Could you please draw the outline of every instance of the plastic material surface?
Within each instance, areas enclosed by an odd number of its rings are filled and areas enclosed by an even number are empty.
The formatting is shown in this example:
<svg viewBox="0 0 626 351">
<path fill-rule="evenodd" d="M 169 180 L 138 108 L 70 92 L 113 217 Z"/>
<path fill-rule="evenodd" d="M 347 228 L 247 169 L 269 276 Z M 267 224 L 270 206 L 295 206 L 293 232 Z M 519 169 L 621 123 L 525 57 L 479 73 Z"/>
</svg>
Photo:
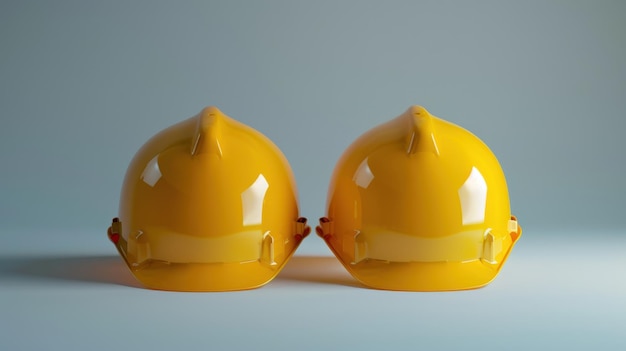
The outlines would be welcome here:
<svg viewBox="0 0 626 351">
<path fill-rule="evenodd" d="M 421 291 L 455 290 L 475 288 L 488 284 L 498 273 L 522 231 L 515 217 L 511 215 L 507 186 L 503 172 L 496 158 L 485 144 L 472 134 L 462 128 L 431 115 L 422 107 L 414 106 L 398 117 L 371 130 L 356 140 L 345 152 L 337 164 L 329 187 L 326 217 L 321 218 L 317 231 L 350 273 L 365 285 L 381 289 Z"/>
<path fill-rule="evenodd" d="M 137 153 L 129 165 L 121 194 L 119 213 L 108 230 L 108 235 L 136 278 L 147 287 L 157 289 L 187 291 L 222 291 L 254 288 L 265 284 L 275 277 L 309 231 L 305 219 L 299 216 L 295 181 L 285 157 L 273 143 L 259 132 L 228 117 L 214 107 L 208 107 L 196 116 L 168 128 L 151 138 Z"/>
</svg>

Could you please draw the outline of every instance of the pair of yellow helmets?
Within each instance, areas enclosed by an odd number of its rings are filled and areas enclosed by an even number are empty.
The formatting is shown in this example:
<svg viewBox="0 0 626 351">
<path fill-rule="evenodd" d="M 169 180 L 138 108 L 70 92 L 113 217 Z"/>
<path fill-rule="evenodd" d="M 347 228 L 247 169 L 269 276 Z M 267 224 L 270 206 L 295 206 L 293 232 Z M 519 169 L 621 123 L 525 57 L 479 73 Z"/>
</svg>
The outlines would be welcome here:
<svg viewBox="0 0 626 351">
<path fill-rule="evenodd" d="M 400 116 L 369 131 L 352 143 L 337 162 L 328 192 L 327 211 L 316 230 L 346 269 L 364 285 L 378 289 L 420 291 L 462 290 L 484 286 L 495 278 L 522 231 L 515 217 L 511 215 L 506 180 L 497 159 L 485 144 L 465 129 L 433 116 L 422 107 L 413 106 Z M 228 117 L 215 107 L 207 107 L 197 115 L 163 130 L 144 144 L 130 163 L 122 188 L 119 213 L 108 230 L 108 235 L 135 277 L 148 288 L 181 291 L 223 291 L 249 289 L 264 285 L 275 277 L 311 230 L 299 212 L 296 185 L 288 162 L 279 149 L 261 133 Z"/>
</svg>

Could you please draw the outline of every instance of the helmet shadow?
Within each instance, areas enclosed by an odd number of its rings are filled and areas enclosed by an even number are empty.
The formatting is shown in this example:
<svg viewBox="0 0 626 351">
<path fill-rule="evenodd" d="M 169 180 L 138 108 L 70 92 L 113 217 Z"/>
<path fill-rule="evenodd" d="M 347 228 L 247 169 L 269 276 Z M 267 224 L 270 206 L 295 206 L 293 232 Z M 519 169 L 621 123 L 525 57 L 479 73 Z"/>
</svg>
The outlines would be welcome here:
<svg viewBox="0 0 626 351">
<path fill-rule="evenodd" d="M 351 276 L 334 256 L 293 256 L 287 263 L 283 269 L 274 280 L 278 282 L 282 281 L 303 282 L 322 284 L 340 285 L 361 288 L 367 288 Z"/>
<path fill-rule="evenodd" d="M 8 279 L 19 282 L 37 282 L 41 283 L 68 282 L 79 282 L 120 285 L 135 288 L 144 288 L 132 275 L 125 264 L 118 256 L 56 256 L 0 258 L 0 275 L 4 280 Z M 274 280 L 274 282 L 294 282 L 339 285 L 361 288 L 366 288 L 353 278 L 341 265 L 335 257 L 315 256 L 293 256 Z"/>
<path fill-rule="evenodd" d="M 120 285 L 137 288 L 142 287 L 131 274 L 122 260 L 116 256 L 47 256 L 45 257 L 32 257 L 4 258 L 0 259 L 0 275 L 22 282 L 35 281 L 49 281 L 84 282 Z"/>
</svg>

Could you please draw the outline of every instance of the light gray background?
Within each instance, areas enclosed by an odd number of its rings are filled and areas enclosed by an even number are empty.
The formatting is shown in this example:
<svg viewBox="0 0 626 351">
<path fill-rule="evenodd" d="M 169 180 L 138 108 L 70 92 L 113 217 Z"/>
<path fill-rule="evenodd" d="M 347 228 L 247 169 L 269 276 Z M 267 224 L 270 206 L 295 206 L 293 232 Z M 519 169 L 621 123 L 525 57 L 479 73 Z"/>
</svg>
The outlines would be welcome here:
<svg viewBox="0 0 626 351">
<path fill-rule="evenodd" d="M 0 74 L 2 194 L 1 220 L 5 228 L 104 228 L 116 213 L 123 174 L 134 152 L 153 134 L 211 105 L 266 134 L 285 152 L 299 183 L 302 213 L 313 220 L 323 214 L 328 180 L 338 156 L 359 134 L 419 103 L 438 116 L 464 126 L 487 143 L 499 159 L 508 178 L 513 211 L 528 229 L 545 227 L 576 228 L 619 227 L 624 208 L 626 159 L 624 138 L 626 102 L 626 3 L 619 1 L 503 1 L 481 2 L 264 1 L 182 2 L 3 1 L 0 10 Z"/>
<path fill-rule="evenodd" d="M 118 343 L 143 345 L 125 330 L 133 324 L 146 339 L 154 337 L 150 330 L 170 330 L 170 342 L 201 346 L 203 330 L 160 325 L 157 306 L 168 306 L 162 318 L 167 323 L 201 322 L 211 326 L 206 333 L 223 346 L 252 347 L 256 341 L 268 347 L 275 339 L 270 329 L 253 329 L 276 312 L 288 334 L 300 337 L 280 349 L 302 341 L 306 345 L 382 346 L 389 344 L 452 348 L 506 345 L 515 332 L 491 334 L 475 325 L 453 338 L 443 331 L 450 319 L 451 335 L 470 323 L 492 324 L 508 312 L 508 293 L 525 294 L 518 304 L 518 318 L 508 318 L 535 343 L 554 342 L 587 349 L 605 340 L 607 348 L 624 346 L 620 325 L 625 325 L 624 236 L 626 90 L 626 1 L 131 1 L 1 1 L 0 6 L 0 175 L 1 270 L 0 305 L 0 342 L 27 348 L 48 345 L 78 346 L 98 333 L 122 333 Z M 499 159 L 507 176 L 512 206 L 526 232 L 503 273 L 488 289 L 452 294 L 397 294 L 359 289 L 334 264 L 330 269 L 341 277 L 324 276 L 325 256 L 330 254 L 318 237 L 308 237 L 299 250 L 300 257 L 278 281 L 258 290 L 243 293 L 195 295 L 161 293 L 127 287 L 134 284 L 107 241 L 104 231 L 117 211 L 120 187 L 129 161 L 140 146 L 155 133 L 211 105 L 264 133 L 284 151 L 298 182 L 302 214 L 313 223 L 324 213 L 328 180 L 339 155 L 361 133 L 404 112 L 412 104 L 424 105 L 431 113 L 467 128 L 487 143 Z M 222 306 L 221 314 L 193 314 L 195 304 Z M 115 294 L 118 310 L 104 307 L 91 311 L 88 306 L 110 306 L 103 293 Z M 233 337 L 219 328 L 253 330 L 258 334 Z M 420 327 L 424 344 L 410 337 L 409 321 Z M 170 343 L 156 339 L 144 345 L 167 348 Z M 41 338 L 25 337 L 28 327 L 43 333 Z M 337 336 L 337 342 L 323 339 L 320 331 Z M 346 307 L 346 315 L 323 315 Z M 490 311 L 494 300 L 503 315 Z M 573 324 L 577 314 L 586 320 L 584 324 Z M 112 340 L 98 342 L 102 347 L 116 345 Z M 359 314 L 356 302 L 371 314 Z M 80 310 L 90 310 L 94 316 L 81 315 Z M 189 329 L 200 335 L 188 338 Z M 72 335 L 71 341 L 55 335 Z M 599 299 L 605 305 L 588 304 Z"/>
</svg>

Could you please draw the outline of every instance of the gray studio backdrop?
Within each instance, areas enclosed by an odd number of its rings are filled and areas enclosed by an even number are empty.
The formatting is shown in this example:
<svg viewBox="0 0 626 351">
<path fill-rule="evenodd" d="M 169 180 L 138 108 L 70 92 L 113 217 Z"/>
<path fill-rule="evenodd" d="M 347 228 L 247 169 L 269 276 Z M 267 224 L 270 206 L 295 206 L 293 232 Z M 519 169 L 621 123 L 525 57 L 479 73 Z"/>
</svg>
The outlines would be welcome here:
<svg viewBox="0 0 626 351">
<path fill-rule="evenodd" d="M 211 105 L 264 133 L 282 149 L 292 166 L 298 184 L 302 214 L 313 222 L 324 213 L 328 180 L 339 155 L 358 135 L 420 103 L 433 114 L 465 127 L 485 141 L 499 158 L 508 180 L 513 213 L 517 215 L 529 236 L 536 230 L 573 231 L 603 229 L 611 230 L 621 228 L 626 194 L 625 178 L 626 44 L 626 2 L 620 1 L 151 1 L 1 1 L 0 6 L 0 166 L 0 222 L 5 232 L 28 229 L 32 236 L 46 236 L 48 231 L 75 231 L 77 235 L 102 235 L 117 212 L 119 193 L 126 168 L 135 151 L 153 134 Z"/>
</svg>

